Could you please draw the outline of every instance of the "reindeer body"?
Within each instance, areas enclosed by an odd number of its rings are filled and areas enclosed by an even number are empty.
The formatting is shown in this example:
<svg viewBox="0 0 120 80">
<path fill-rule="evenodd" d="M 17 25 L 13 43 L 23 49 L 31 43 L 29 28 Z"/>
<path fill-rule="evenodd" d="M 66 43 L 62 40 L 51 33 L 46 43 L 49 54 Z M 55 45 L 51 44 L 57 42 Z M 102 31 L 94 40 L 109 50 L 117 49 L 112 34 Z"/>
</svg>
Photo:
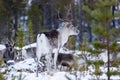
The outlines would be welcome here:
<svg viewBox="0 0 120 80">
<path fill-rule="evenodd" d="M 69 71 L 72 67 L 72 66 L 75 62 L 74 56 L 71 54 L 59 53 L 58 56 L 57 61 L 57 65 L 61 65 L 61 69 L 63 65 L 64 66 L 65 66 L 69 68 Z M 52 57 L 54 58 L 54 54 Z"/>
<path fill-rule="evenodd" d="M 63 47 L 66 42 L 67 42 L 70 35 L 76 35 L 80 32 L 76 29 L 77 28 L 73 26 L 71 22 L 64 22 L 60 25 L 62 26 L 57 30 L 53 30 L 49 32 L 44 32 L 40 34 L 38 34 L 37 39 L 37 46 L 36 55 L 39 61 L 42 55 L 46 55 L 47 59 L 48 58 L 50 59 L 47 61 L 51 61 L 52 57 L 51 58 L 54 47 L 55 48 L 58 50 L 55 52 L 54 59 L 54 67 L 56 70 L 56 63 L 59 51 L 60 48 Z"/>
<path fill-rule="evenodd" d="M 57 48 L 58 46 L 58 41 L 59 31 L 54 29 L 49 32 L 43 32 L 48 39 L 49 40 L 49 44 L 50 44 L 52 48 Z"/>
</svg>

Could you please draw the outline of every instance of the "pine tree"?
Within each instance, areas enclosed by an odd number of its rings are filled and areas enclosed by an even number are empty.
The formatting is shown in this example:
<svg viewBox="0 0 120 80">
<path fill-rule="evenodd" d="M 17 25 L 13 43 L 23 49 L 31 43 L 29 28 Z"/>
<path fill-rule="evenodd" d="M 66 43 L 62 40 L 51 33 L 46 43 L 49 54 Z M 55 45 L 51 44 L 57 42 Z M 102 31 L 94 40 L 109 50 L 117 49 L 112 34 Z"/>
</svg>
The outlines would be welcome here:
<svg viewBox="0 0 120 80">
<path fill-rule="evenodd" d="M 16 35 L 17 37 L 16 33 L 18 29 L 18 22 L 21 16 L 24 16 L 21 14 L 26 7 L 26 4 L 28 0 L 24 1 L 25 0 L 0 0 L 0 14 L 1 12 L 0 17 L 0 33 L 1 31 L 0 37 L 1 39 L 0 40 L 6 39 L 5 40 L 7 39 L 5 38 L 11 35 L 9 33 L 11 29 L 15 31 L 15 33 L 14 38 L 16 42 Z"/>
<path fill-rule="evenodd" d="M 95 74 L 97 79 L 99 79 L 99 76 L 102 75 L 102 71 L 100 70 L 100 66 L 103 66 L 104 64 L 103 60 L 100 60 L 98 56 L 101 52 L 105 51 L 103 49 L 105 48 L 105 44 L 102 44 L 99 41 L 96 41 L 96 42 L 92 42 L 93 48 L 87 48 L 87 51 L 90 52 L 89 56 L 91 56 L 91 57 L 95 57 L 95 60 L 87 60 L 87 63 L 88 65 L 94 65 L 95 71 L 92 73 Z M 94 48 L 94 49 L 93 49 Z"/>
<path fill-rule="evenodd" d="M 107 55 L 108 59 L 108 69 L 107 73 L 108 77 L 108 80 L 110 80 L 110 75 L 108 75 L 110 72 L 110 52 L 111 54 L 110 49 L 110 43 L 114 41 L 112 40 L 111 39 L 113 34 L 110 33 L 114 33 L 112 29 L 111 28 L 110 22 L 115 18 L 112 17 L 119 17 L 120 15 L 120 13 L 114 13 L 114 15 L 112 14 L 111 7 L 115 6 L 120 1 L 116 0 L 94 0 L 93 2 L 92 0 L 90 4 L 86 4 L 85 2 L 85 6 L 84 4 L 83 8 L 86 13 L 87 14 L 91 17 L 88 18 L 91 18 L 91 24 L 94 35 L 95 33 L 97 37 L 97 41 L 98 40 L 102 43 L 100 44 L 104 44 L 106 45 L 104 49 L 108 50 L 107 51 L 108 57 Z M 95 5 L 90 5 L 93 4 Z M 115 31 L 117 30 L 116 28 Z"/>
<path fill-rule="evenodd" d="M 0 74 L 0 80 L 6 80 L 3 75 L 4 74 Z"/>
<path fill-rule="evenodd" d="M 20 27 L 17 29 L 19 29 L 17 33 L 18 37 L 17 35 L 17 44 L 15 44 L 21 48 L 21 50 L 19 51 L 20 55 L 19 53 L 20 56 L 20 59 L 22 59 L 22 51 L 21 53 L 22 49 L 23 45 L 24 47 L 24 33 L 23 28 L 20 23 L 18 27 Z"/>
<path fill-rule="evenodd" d="M 29 43 L 33 43 L 34 41 L 34 37 L 35 37 L 33 29 L 33 25 L 31 21 L 28 21 L 28 37 Z"/>
<path fill-rule="evenodd" d="M 17 39 L 18 40 L 17 45 L 21 48 L 22 48 L 24 44 L 23 40 L 24 36 L 23 28 L 22 27 L 20 23 L 19 25 L 18 28 L 19 26 L 19 31 L 17 33 L 18 36 Z"/>
<path fill-rule="evenodd" d="M 32 5 L 30 9 L 29 10 L 27 16 L 28 14 L 28 20 L 32 22 L 34 34 L 37 34 L 39 32 L 40 28 L 39 29 L 40 25 L 41 18 L 40 14 L 41 16 L 41 11 L 38 7 L 37 5 Z"/>
<path fill-rule="evenodd" d="M 111 66 L 114 67 L 118 67 L 120 63 L 120 59 L 119 61 L 120 58 L 116 58 L 118 53 L 120 52 L 120 47 L 118 43 L 117 45 L 117 41 L 113 41 L 110 45 L 110 52 L 112 56 L 113 54 L 113 58 L 110 62 Z"/>
</svg>

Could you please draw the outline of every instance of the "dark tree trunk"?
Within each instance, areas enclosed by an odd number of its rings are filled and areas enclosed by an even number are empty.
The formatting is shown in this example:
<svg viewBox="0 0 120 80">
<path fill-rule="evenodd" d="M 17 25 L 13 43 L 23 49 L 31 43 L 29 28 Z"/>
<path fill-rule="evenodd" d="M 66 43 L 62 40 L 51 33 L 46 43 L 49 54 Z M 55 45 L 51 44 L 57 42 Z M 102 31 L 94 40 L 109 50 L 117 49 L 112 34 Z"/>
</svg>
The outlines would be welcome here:
<svg viewBox="0 0 120 80">
<path fill-rule="evenodd" d="M 112 9 L 113 20 L 112 21 L 113 25 L 111 26 L 116 27 L 115 24 L 114 16 L 115 12 L 114 13 L 115 9 L 115 6 L 113 6 Z"/>
<path fill-rule="evenodd" d="M 89 36 L 89 42 L 93 41 L 92 40 L 92 33 L 90 25 L 89 27 L 88 25 L 89 29 L 89 34 L 88 32 Z"/>
<path fill-rule="evenodd" d="M 55 27 L 53 19 L 55 18 L 53 18 L 54 12 L 54 8 L 52 3 L 50 4 L 51 6 L 51 28 L 53 29 Z"/>
<path fill-rule="evenodd" d="M 83 1 L 79 0 L 78 4 L 79 6 L 79 13 L 78 11 L 79 15 L 78 13 L 79 17 L 78 15 L 79 19 L 78 17 L 79 21 L 79 31 L 80 31 L 79 35 L 79 39 L 82 44 L 83 40 L 83 35 L 82 22 L 82 2 Z"/>
<path fill-rule="evenodd" d="M 109 18 L 107 16 L 107 11 L 106 14 L 105 26 L 107 34 L 106 38 L 107 44 L 106 42 L 107 47 L 106 45 L 107 51 L 108 62 L 107 66 L 108 64 L 107 68 L 108 78 L 108 80 L 110 80 L 110 74 L 109 76 L 110 72 L 110 51 L 109 42 L 110 44 L 109 39 L 109 34 L 110 36 L 109 31 Z M 109 6 L 106 6 L 106 10 L 109 9 Z"/>
<path fill-rule="evenodd" d="M 47 24 L 49 31 L 52 27 L 52 6 L 50 2 L 49 2 L 47 6 L 48 10 L 47 15 Z M 49 14 L 48 15 L 48 13 L 49 13 Z"/>
<path fill-rule="evenodd" d="M 107 45 L 107 49 L 108 61 L 108 74 L 110 73 L 110 54 L 109 41 L 109 23 L 110 22 L 106 21 L 106 31 L 108 34 L 107 38 L 106 36 Z M 108 75 L 108 76 L 108 80 L 110 80 L 110 75 Z"/>
<path fill-rule="evenodd" d="M 44 3 L 43 8 L 43 25 L 45 28 L 46 22 L 46 5 Z"/>
<path fill-rule="evenodd" d="M 13 37 L 16 42 L 16 38 L 18 29 L 18 9 L 17 4 L 13 7 L 15 7 L 14 10 L 14 27 L 15 33 L 14 37 Z"/>
<path fill-rule="evenodd" d="M 71 17 L 74 21 L 73 20 L 73 25 L 76 21 L 75 20 L 75 9 L 74 5 L 75 7 L 74 2 L 75 4 L 74 0 L 72 0 L 72 6 Z"/>
</svg>

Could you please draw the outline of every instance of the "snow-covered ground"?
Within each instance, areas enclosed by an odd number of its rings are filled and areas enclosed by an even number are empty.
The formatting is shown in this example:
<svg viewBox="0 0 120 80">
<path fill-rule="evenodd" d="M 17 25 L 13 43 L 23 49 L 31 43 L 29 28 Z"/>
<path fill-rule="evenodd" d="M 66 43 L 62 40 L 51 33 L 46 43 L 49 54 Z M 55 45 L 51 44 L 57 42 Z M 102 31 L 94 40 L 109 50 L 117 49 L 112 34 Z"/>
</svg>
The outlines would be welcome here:
<svg viewBox="0 0 120 80">
<path fill-rule="evenodd" d="M 36 73 L 36 65 L 37 65 L 34 59 L 33 58 L 29 58 L 22 61 L 16 62 L 15 61 L 14 65 L 7 66 L 3 65 L 2 66 L 1 68 L 0 66 L 0 73 L 4 73 L 4 77 L 8 80 L 14 80 L 12 79 L 17 80 L 90 80 L 97 79 L 97 77 L 93 74 L 91 73 L 94 71 L 94 67 L 93 66 L 89 66 L 87 71 L 69 71 L 61 70 L 63 71 L 57 70 L 58 71 L 53 70 L 49 71 L 50 72 L 46 71 L 42 72 L 40 71 L 37 78 Z M 103 73 L 102 75 L 98 77 L 99 79 L 100 80 L 107 80 L 107 75 L 105 74 L 107 71 L 107 67 L 103 66 L 100 67 L 100 68 Z M 76 51 L 78 50 L 74 51 L 65 49 L 61 49 L 60 52 L 65 53 L 73 53 L 73 51 L 76 55 L 81 54 L 81 51 Z M 107 57 L 106 52 L 105 52 L 101 54 L 100 57 L 104 62 L 107 62 Z M 117 76 L 111 76 L 111 80 L 120 80 L 120 75 L 115 75 Z M 31 47 L 35 47 L 36 45 L 36 43 L 33 43 L 33 44 L 22 47 L 25 49 Z M 113 67 L 111 67 L 110 70 L 113 71 L 120 71 L 120 69 Z M 1 47 L 0 45 L 0 49 L 5 48 L 4 46 Z M 83 60 L 82 60 L 83 62 L 85 61 Z"/>
<path fill-rule="evenodd" d="M 23 61 L 17 62 L 13 65 L 1 68 L 0 71 L 1 73 L 5 73 L 6 72 L 6 74 L 4 74 L 4 77 L 8 80 L 13 80 L 11 79 L 19 80 L 21 77 L 21 80 L 68 80 L 68 77 L 71 80 L 87 80 L 96 79 L 96 76 L 92 74 L 92 70 L 93 71 L 95 70 L 91 67 L 93 66 L 89 66 L 89 70 L 87 71 L 79 72 L 81 71 L 75 71 L 77 72 L 73 71 L 69 72 L 63 71 L 53 71 L 55 70 L 51 71 L 47 72 L 48 71 L 43 72 L 39 72 L 38 77 L 36 75 L 36 64 L 34 60 L 35 59 L 30 58 L 28 59 L 27 59 Z M 107 78 L 106 74 L 102 74 L 99 78 L 100 80 L 102 79 L 106 80 Z M 114 80 L 119 80 L 120 78 L 120 76 L 112 76 L 111 79 Z M 101 67 L 101 69 L 103 72 L 107 72 L 107 68 Z M 115 68 L 110 68 L 113 70 L 118 70 Z"/>
</svg>

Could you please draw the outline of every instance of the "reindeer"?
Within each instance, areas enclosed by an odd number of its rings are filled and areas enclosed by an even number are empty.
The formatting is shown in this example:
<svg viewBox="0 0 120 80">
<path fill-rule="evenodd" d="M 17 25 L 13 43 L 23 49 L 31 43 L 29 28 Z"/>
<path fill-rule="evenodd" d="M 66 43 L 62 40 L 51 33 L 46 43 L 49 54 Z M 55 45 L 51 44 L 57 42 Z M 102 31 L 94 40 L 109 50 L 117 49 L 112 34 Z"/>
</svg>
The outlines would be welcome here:
<svg viewBox="0 0 120 80">
<path fill-rule="evenodd" d="M 36 55 L 39 61 L 40 59 L 43 54 L 46 55 L 46 53 L 49 57 L 50 59 L 51 55 L 51 54 L 54 48 L 57 48 L 57 50 L 55 54 L 54 61 L 54 65 L 56 68 L 56 64 L 58 53 L 60 48 L 63 47 L 66 42 L 67 42 L 70 35 L 78 35 L 79 31 L 78 29 L 77 31 L 77 28 L 73 26 L 71 22 L 64 22 L 60 25 L 62 26 L 57 30 L 53 30 L 49 32 L 46 32 L 50 34 L 48 36 L 46 33 L 38 34 L 37 37 L 37 46 Z M 52 37 L 51 34 L 54 34 Z M 53 33 L 54 31 L 55 33 L 56 34 Z M 50 60 L 51 59 L 47 60 L 50 61 Z"/>
<path fill-rule="evenodd" d="M 60 65 L 60 71 L 61 69 L 61 68 L 65 66 L 66 67 L 67 67 L 69 71 L 73 68 L 72 67 L 75 63 L 75 56 L 69 53 L 69 54 L 62 53 L 58 53 L 57 64 L 57 66 Z M 52 55 L 52 58 L 54 58 L 54 52 Z"/>
<path fill-rule="evenodd" d="M 52 60 L 54 64 L 54 68 L 56 69 L 56 64 L 59 51 L 59 49 L 63 47 L 64 45 L 68 40 L 69 36 L 73 35 L 77 35 L 79 34 L 79 30 L 75 27 L 73 25 L 71 20 L 64 20 L 61 24 L 60 28 L 52 30 L 49 32 L 44 32 L 37 35 L 37 42 L 36 55 L 39 61 L 43 55 L 46 55 L 46 59 L 48 64 L 49 69 L 52 63 Z M 55 49 L 57 49 L 54 55 L 54 59 L 53 61 L 52 59 L 52 55 L 53 49 L 57 48 Z"/>
<path fill-rule="evenodd" d="M 5 59 L 4 62 L 9 65 L 8 61 L 10 60 L 14 60 L 15 58 L 15 53 L 14 46 L 14 42 L 10 43 L 12 42 L 8 41 L 9 42 L 5 44 L 6 48 L 5 53 L 4 51 L 3 58 Z"/>
<path fill-rule="evenodd" d="M 79 70 L 84 66 L 85 69 L 87 69 L 87 63 L 86 65 L 87 57 L 85 55 L 81 55 L 81 56 L 70 54 L 72 53 L 67 54 L 63 53 L 59 53 L 58 56 L 57 61 L 57 65 L 61 65 L 61 68 L 63 67 L 62 66 L 66 66 L 68 68 L 69 72 L 72 68 L 76 70 Z M 52 55 L 52 58 L 54 58 L 54 52 Z M 60 70 L 61 70 L 61 69 L 60 69 Z"/>
</svg>

